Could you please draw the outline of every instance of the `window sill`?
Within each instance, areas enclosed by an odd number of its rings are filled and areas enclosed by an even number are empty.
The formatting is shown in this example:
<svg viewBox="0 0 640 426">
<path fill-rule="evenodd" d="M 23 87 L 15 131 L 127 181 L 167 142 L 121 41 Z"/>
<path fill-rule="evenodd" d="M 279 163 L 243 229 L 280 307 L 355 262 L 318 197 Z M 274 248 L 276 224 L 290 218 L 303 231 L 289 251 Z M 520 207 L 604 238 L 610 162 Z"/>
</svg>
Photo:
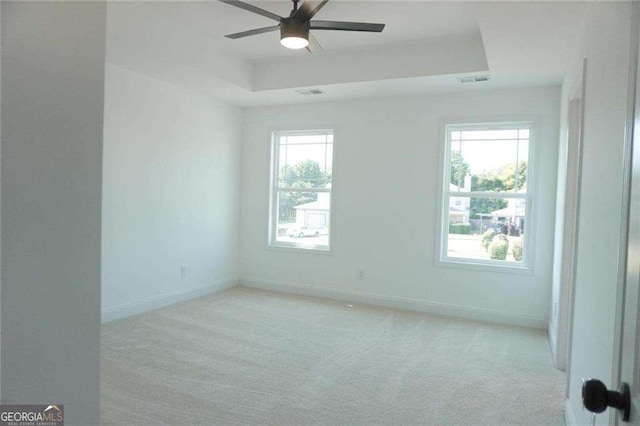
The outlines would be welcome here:
<svg viewBox="0 0 640 426">
<path fill-rule="evenodd" d="M 528 275 L 533 275 L 533 270 L 532 265 L 528 264 L 519 265 L 512 263 L 501 264 L 463 259 L 461 258 L 436 259 L 436 266 L 445 268 L 492 272 Z"/>
<path fill-rule="evenodd" d="M 283 252 L 305 254 L 332 255 L 332 250 L 329 248 L 324 248 L 291 244 L 281 243 L 277 244 L 273 244 L 269 243 L 267 246 L 267 250 L 279 252 Z"/>
</svg>

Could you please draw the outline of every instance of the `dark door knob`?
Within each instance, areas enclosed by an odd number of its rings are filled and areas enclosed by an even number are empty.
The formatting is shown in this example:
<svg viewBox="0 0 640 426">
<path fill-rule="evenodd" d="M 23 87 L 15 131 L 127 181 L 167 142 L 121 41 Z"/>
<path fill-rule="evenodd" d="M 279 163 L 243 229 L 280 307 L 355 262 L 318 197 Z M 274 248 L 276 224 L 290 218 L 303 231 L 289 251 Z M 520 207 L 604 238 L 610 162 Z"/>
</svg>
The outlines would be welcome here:
<svg viewBox="0 0 640 426">
<path fill-rule="evenodd" d="M 603 383 L 596 379 L 589 379 L 583 383 L 582 394 L 583 404 L 588 411 L 595 413 L 600 413 L 611 407 L 618 409 L 622 415 L 622 420 L 626 422 L 629 420 L 631 403 L 630 402 L 630 391 L 627 383 L 622 383 L 621 387 L 619 391 L 609 391 Z"/>
</svg>

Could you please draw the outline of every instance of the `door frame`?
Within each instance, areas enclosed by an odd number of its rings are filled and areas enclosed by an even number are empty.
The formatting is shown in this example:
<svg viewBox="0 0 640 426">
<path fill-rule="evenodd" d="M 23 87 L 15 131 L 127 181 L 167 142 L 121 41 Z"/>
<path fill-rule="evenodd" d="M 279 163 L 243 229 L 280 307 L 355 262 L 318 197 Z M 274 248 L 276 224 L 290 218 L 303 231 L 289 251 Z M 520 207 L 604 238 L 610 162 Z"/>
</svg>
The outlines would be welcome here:
<svg viewBox="0 0 640 426">
<path fill-rule="evenodd" d="M 567 302 L 562 304 L 561 308 L 567 310 L 566 332 L 565 360 L 567 377 L 570 377 L 573 327 L 575 298 L 575 283 L 577 264 L 577 252 L 579 229 L 581 182 L 582 178 L 582 168 L 584 120 L 586 96 L 587 68 L 588 60 L 584 57 L 581 71 L 577 79 L 569 99 L 569 112 L 571 112 L 571 103 L 580 99 L 580 107 L 575 116 L 578 121 L 577 131 L 578 135 L 573 137 L 575 143 L 574 150 L 571 149 L 572 140 L 570 134 L 567 146 L 567 153 L 568 157 L 573 151 L 577 155 L 573 177 L 569 175 L 569 167 L 567 171 L 567 183 L 565 188 L 568 187 L 570 177 L 577 179 L 574 184 L 575 194 L 575 204 L 572 210 L 570 205 L 565 204 L 565 214 L 563 232 L 566 238 L 569 220 L 573 229 L 571 238 L 563 240 L 563 253 L 569 251 L 568 260 L 570 264 L 566 271 L 563 267 L 561 271 L 560 298 L 564 294 Z M 569 380 L 566 381 L 565 398 L 569 397 Z M 560 310 L 558 316 L 558 334 L 562 325 L 560 321 Z M 557 345 L 558 350 L 563 345 Z M 571 161 L 567 157 L 567 164 Z M 556 357 L 563 356 L 558 353 Z M 568 276 L 565 277 L 565 271 Z"/>
<path fill-rule="evenodd" d="M 582 159 L 587 67 L 587 59 L 584 57 L 581 71 L 574 84 L 568 100 L 568 121 L 569 125 L 567 139 L 567 171 L 565 185 L 565 197 L 562 251 L 564 255 L 560 273 L 560 293 L 558 303 L 556 334 L 556 366 L 561 369 L 566 369 L 568 377 L 570 372 L 570 365 L 574 302 L 574 295 L 577 261 L 577 253 L 580 210 L 580 190 L 582 178 Z M 569 388 L 567 383 L 565 398 L 568 397 Z M 572 165 L 571 155 L 575 155 L 575 159 Z"/>
</svg>

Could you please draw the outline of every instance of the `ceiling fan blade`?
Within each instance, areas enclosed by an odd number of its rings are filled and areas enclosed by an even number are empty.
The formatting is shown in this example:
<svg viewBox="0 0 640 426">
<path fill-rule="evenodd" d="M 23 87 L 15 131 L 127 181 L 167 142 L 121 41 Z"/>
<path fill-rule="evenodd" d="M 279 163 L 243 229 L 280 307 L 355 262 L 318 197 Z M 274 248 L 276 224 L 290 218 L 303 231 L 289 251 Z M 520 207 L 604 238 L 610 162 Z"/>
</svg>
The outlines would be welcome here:
<svg viewBox="0 0 640 426">
<path fill-rule="evenodd" d="M 278 30 L 280 25 L 277 25 L 273 26 L 255 29 L 242 32 L 235 33 L 227 35 L 224 36 L 231 39 L 236 39 L 245 37 L 264 33 Z"/>
<path fill-rule="evenodd" d="M 304 21 L 308 21 L 319 12 L 319 10 L 330 0 L 305 0 L 297 11 L 294 15 L 297 19 Z"/>
<path fill-rule="evenodd" d="M 355 22 L 326 21 L 320 21 L 316 20 L 311 22 L 310 29 L 315 30 L 329 30 L 352 31 L 375 32 L 382 32 L 385 27 L 385 24 Z"/>
<path fill-rule="evenodd" d="M 276 14 L 244 2 L 237 0 L 218 0 L 227 4 L 249 11 L 260 15 L 274 20 L 279 22 L 283 18 Z"/>
<path fill-rule="evenodd" d="M 313 53 L 314 52 L 319 52 L 323 50 L 322 46 L 321 46 L 317 40 L 313 35 L 313 34 L 309 33 L 309 39 L 308 37 L 309 44 L 306 48 L 309 52 Z"/>
</svg>

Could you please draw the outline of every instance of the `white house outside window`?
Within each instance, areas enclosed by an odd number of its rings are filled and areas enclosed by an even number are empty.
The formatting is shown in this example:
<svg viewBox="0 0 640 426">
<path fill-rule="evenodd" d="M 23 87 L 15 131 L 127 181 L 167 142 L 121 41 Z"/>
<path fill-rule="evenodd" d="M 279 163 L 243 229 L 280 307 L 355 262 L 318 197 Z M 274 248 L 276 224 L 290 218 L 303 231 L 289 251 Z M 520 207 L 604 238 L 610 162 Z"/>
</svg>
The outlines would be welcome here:
<svg viewBox="0 0 640 426">
<path fill-rule="evenodd" d="M 532 217 L 530 211 L 532 190 L 530 176 L 530 147 L 533 135 L 533 123 L 502 123 L 492 124 L 447 125 L 445 143 L 443 193 L 441 206 L 440 261 L 462 263 L 526 268 L 530 265 Z"/>
<path fill-rule="evenodd" d="M 315 131 L 276 132 L 273 134 L 271 179 L 271 201 L 269 235 L 269 246 L 307 249 L 313 249 L 326 251 L 330 249 L 332 171 L 333 159 L 333 131 L 329 130 Z"/>
</svg>

